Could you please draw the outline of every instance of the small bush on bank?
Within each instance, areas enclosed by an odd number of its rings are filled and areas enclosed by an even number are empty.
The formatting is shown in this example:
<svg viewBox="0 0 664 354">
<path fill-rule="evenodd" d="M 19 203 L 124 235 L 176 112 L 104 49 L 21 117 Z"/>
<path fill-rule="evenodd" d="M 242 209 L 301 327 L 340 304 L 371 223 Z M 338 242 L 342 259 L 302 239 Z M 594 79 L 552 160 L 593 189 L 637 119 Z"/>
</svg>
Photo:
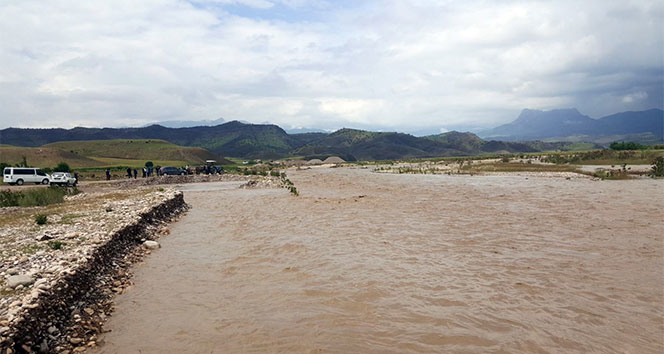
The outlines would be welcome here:
<svg viewBox="0 0 664 354">
<path fill-rule="evenodd" d="M 47 215 L 41 214 L 35 216 L 35 220 L 36 224 L 41 225 L 43 225 L 47 223 L 48 219 L 47 220 Z"/>
<path fill-rule="evenodd" d="M 20 193 L 16 193 L 9 190 L 3 190 L 1 191 L 0 192 L 0 207 L 4 207 L 17 206 L 19 205 Z"/>
<path fill-rule="evenodd" d="M 298 193 L 297 189 L 290 179 L 288 179 L 285 173 L 281 173 L 281 175 L 280 175 L 283 185 L 283 187 L 289 190 L 289 192 L 295 196 L 299 196 L 299 191 Z"/>
<path fill-rule="evenodd" d="M 649 176 L 654 177 L 664 177 L 664 157 L 660 156 L 655 159 L 652 163 L 652 167 L 649 173 Z"/>
<path fill-rule="evenodd" d="M 47 245 L 48 245 L 50 249 L 55 250 L 60 250 L 64 244 L 63 242 L 59 241 L 49 241 Z"/>
</svg>

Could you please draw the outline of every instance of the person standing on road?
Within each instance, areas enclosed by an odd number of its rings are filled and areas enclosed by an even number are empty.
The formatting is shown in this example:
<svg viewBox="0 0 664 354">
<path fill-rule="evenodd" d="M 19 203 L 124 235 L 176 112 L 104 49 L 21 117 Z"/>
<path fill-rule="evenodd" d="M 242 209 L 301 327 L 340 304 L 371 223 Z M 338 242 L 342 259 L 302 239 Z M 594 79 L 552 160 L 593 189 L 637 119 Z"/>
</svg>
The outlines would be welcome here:
<svg viewBox="0 0 664 354">
<path fill-rule="evenodd" d="M 74 172 L 74 179 L 75 177 L 74 186 L 78 185 L 77 184 L 79 179 L 79 175 L 78 172 Z"/>
<path fill-rule="evenodd" d="M 137 169 L 134 168 L 133 171 L 133 176 L 135 180 L 137 177 Z"/>
<path fill-rule="evenodd" d="M 106 172 L 106 180 L 110 180 L 111 178 L 111 176 L 110 169 L 107 169 Z"/>
<path fill-rule="evenodd" d="M 131 168 L 127 168 L 127 176 L 130 180 L 132 177 L 132 172 Z"/>
</svg>

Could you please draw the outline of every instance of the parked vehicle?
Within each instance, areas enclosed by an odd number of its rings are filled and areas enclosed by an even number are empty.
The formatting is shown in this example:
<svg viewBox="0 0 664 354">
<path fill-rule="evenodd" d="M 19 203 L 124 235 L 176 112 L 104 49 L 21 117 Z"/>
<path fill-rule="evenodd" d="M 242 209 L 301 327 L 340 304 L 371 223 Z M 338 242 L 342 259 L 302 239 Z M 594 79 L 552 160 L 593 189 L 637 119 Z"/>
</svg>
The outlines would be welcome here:
<svg viewBox="0 0 664 354">
<path fill-rule="evenodd" d="M 76 186 L 77 182 L 76 178 L 69 173 L 67 172 L 55 172 L 51 174 L 51 178 L 50 183 L 51 185 L 72 186 Z"/>
<path fill-rule="evenodd" d="M 3 182 L 12 185 L 23 185 L 24 183 L 49 184 L 51 177 L 40 169 L 38 168 L 10 167 L 8 167 L 3 170 Z"/>
<path fill-rule="evenodd" d="M 163 175 L 186 175 L 187 173 L 188 172 L 178 169 L 180 168 L 174 167 L 162 167 L 160 170 L 160 174 Z"/>
</svg>

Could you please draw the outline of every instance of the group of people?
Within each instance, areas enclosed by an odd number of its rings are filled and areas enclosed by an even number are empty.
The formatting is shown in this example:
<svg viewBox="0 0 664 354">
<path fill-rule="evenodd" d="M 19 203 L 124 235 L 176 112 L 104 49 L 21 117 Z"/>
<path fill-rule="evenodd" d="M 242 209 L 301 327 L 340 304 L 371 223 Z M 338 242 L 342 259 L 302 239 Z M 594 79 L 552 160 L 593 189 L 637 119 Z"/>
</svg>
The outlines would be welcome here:
<svg viewBox="0 0 664 354">
<path fill-rule="evenodd" d="M 154 174 L 155 168 L 158 172 L 159 170 L 159 166 L 155 167 L 157 168 L 149 167 L 143 167 L 142 170 L 142 178 L 145 178 L 150 177 Z M 133 170 L 131 168 L 127 168 L 127 178 L 132 178 L 132 176 L 135 180 L 138 176 L 138 171 L 135 167 Z"/>
<path fill-rule="evenodd" d="M 145 178 L 150 177 L 154 174 L 155 168 L 158 172 L 159 170 L 159 166 L 155 167 L 157 168 L 149 167 L 143 167 L 142 170 L 142 178 Z M 126 173 L 126 177 L 131 179 L 132 178 L 136 179 L 138 176 L 138 170 L 135 168 L 127 168 Z M 111 180 L 111 171 L 108 167 L 105 172 L 106 178 L 106 180 Z"/>
<path fill-rule="evenodd" d="M 194 172 L 198 174 L 219 174 L 223 173 L 223 168 L 219 166 L 209 166 L 207 165 L 196 167 L 194 171 L 187 165 L 179 170 L 186 171 L 186 174 L 191 174 Z M 157 175 L 161 175 L 161 171 L 160 166 L 153 167 L 143 167 L 141 173 L 142 171 L 142 178 L 145 178 L 153 176 L 156 170 Z M 126 178 L 132 178 L 137 179 L 138 177 L 139 169 L 133 168 L 126 168 Z M 111 180 L 111 171 L 108 167 L 105 172 L 106 180 Z"/>
</svg>

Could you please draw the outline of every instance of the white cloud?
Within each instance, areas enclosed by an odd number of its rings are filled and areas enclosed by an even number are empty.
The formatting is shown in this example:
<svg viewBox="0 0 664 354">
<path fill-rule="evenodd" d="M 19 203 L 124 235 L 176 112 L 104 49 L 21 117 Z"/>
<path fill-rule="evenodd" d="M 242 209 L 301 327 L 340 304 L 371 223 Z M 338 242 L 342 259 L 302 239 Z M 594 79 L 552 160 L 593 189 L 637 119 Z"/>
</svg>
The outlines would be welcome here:
<svg viewBox="0 0 664 354">
<path fill-rule="evenodd" d="M 392 0 L 380 1 L 218 0 L 212 2 L 171 0 L 127 1 L 23 1 L 2 1 L 0 13 L 0 126 L 138 125 L 159 120 L 239 119 L 255 122 L 270 121 L 282 125 L 331 129 L 343 126 L 377 126 L 398 129 L 466 125 L 491 125 L 515 118 L 521 108 L 554 108 L 575 106 L 590 116 L 662 106 L 662 3 L 649 1 L 511 1 L 491 3 L 480 1 L 453 2 Z"/>
<path fill-rule="evenodd" d="M 641 92 L 637 92 L 624 96 L 622 100 L 623 103 L 632 103 L 644 100 L 648 98 L 648 96 L 647 92 L 639 91 Z"/>
<path fill-rule="evenodd" d="M 212 2 L 221 4 L 232 5 L 242 5 L 262 9 L 268 9 L 274 6 L 274 3 L 266 0 L 213 0 Z M 205 3 L 202 0 L 201 3 Z"/>
</svg>

